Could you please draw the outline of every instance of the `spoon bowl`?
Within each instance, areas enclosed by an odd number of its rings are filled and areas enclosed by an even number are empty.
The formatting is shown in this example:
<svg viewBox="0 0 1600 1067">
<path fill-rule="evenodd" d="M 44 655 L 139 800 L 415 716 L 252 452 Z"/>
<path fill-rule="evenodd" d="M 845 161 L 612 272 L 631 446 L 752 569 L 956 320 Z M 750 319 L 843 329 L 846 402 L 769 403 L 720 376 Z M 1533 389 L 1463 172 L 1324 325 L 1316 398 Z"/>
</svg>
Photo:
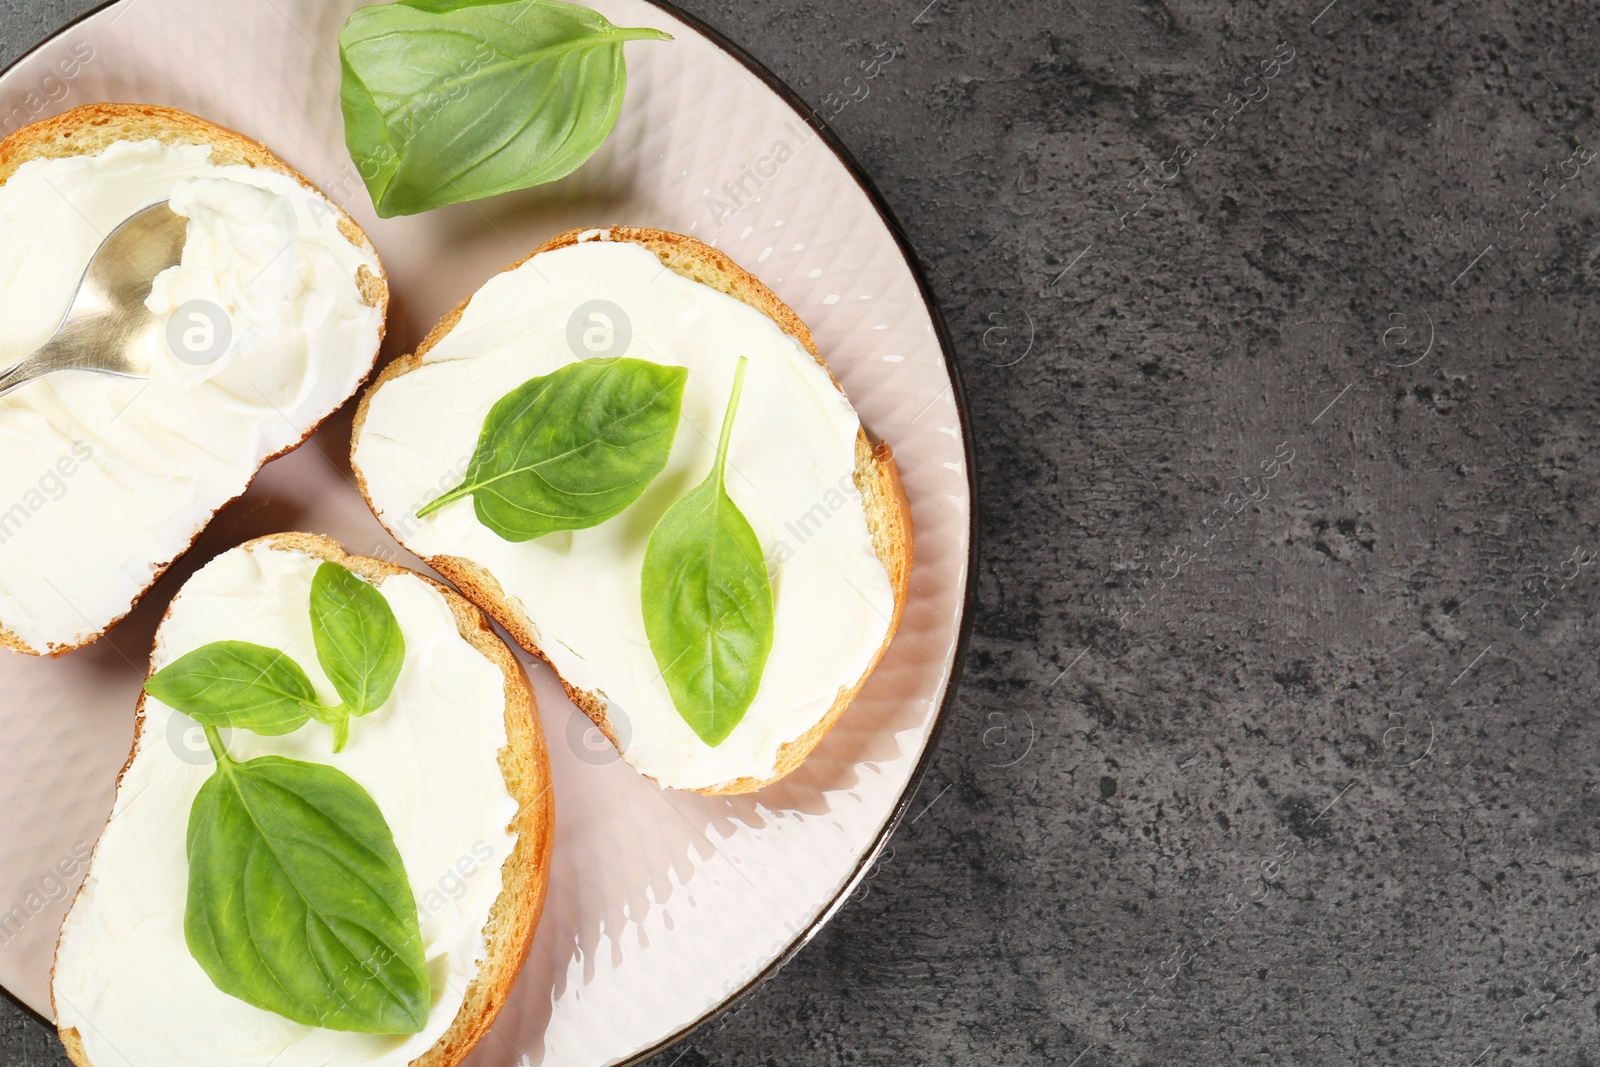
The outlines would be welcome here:
<svg viewBox="0 0 1600 1067">
<path fill-rule="evenodd" d="M 56 332 L 44 345 L 0 375 L 0 396 L 36 379 L 62 371 L 81 370 L 137 379 L 148 378 L 161 344 L 161 321 L 144 305 L 157 275 L 180 262 L 185 239 L 187 219 L 173 212 L 165 200 L 138 211 L 115 228 L 101 243 L 85 270 L 74 298 Z"/>
</svg>

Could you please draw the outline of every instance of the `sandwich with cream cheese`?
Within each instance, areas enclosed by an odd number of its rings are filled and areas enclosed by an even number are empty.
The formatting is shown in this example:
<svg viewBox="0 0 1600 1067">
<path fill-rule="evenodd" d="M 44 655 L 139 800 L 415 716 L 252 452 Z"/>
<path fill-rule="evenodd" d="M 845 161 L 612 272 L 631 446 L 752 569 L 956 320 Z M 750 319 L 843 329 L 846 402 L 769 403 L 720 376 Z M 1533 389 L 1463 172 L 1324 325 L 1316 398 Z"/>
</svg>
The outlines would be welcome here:
<svg viewBox="0 0 1600 1067">
<path fill-rule="evenodd" d="M 546 890 L 553 825 L 549 767 L 531 691 L 520 664 L 477 609 L 448 587 L 392 563 L 348 555 L 335 542 L 309 534 L 281 534 L 256 540 L 217 556 L 184 584 L 159 628 L 130 758 L 120 774 L 113 811 L 61 932 L 51 985 L 58 1027 L 70 1057 L 79 1067 L 192 1067 L 345 1065 L 447 1067 L 459 1063 L 490 1028 L 527 953 Z M 254 694 L 232 689 L 218 651 L 270 657 Z"/>
<path fill-rule="evenodd" d="M 356 476 L 374 512 L 395 537 L 457 585 L 530 651 L 551 663 L 570 696 L 635 768 L 662 785 L 709 794 L 750 793 L 798 768 L 858 693 L 894 636 L 907 596 L 912 548 L 909 509 L 887 444 L 873 446 L 799 316 L 728 256 L 692 238 L 658 230 L 615 227 L 562 233 L 492 279 L 439 323 L 415 352 L 387 366 L 360 401 L 351 453 Z"/>
<path fill-rule="evenodd" d="M 254 140 L 174 109 L 145 105 L 90 104 L 20 129 L 0 142 L 0 367 L 20 361 L 47 340 L 57 328 L 91 257 L 106 234 L 137 211 L 163 200 L 188 219 L 181 263 L 158 275 L 146 304 L 166 325 L 149 381 L 72 370 L 31 382 L 0 398 L 0 649 L 60 655 L 92 641 L 123 617 L 223 506 L 241 494 L 266 460 L 294 448 L 359 388 L 374 366 L 384 329 L 389 290 L 378 256 L 359 226 L 290 166 Z"/>
</svg>

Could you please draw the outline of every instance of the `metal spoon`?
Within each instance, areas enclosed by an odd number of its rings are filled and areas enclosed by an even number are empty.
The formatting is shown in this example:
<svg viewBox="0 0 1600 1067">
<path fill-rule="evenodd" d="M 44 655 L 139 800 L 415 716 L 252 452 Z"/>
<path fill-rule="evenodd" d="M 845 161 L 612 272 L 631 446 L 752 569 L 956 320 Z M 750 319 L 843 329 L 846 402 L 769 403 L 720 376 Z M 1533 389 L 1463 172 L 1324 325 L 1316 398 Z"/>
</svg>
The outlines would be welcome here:
<svg viewBox="0 0 1600 1067">
<path fill-rule="evenodd" d="M 147 378 L 161 345 L 161 321 L 144 305 L 157 274 L 180 262 L 188 219 L 171 211 L 166 200 L 141 210 L 117 226 L 102 242 L 86 268 L 73 300 L 56 333 L 36 351 L 0 374 L 0 396 L 40 377 L 66 370 L 83 370 L 130 378 Z"/>
</svg>

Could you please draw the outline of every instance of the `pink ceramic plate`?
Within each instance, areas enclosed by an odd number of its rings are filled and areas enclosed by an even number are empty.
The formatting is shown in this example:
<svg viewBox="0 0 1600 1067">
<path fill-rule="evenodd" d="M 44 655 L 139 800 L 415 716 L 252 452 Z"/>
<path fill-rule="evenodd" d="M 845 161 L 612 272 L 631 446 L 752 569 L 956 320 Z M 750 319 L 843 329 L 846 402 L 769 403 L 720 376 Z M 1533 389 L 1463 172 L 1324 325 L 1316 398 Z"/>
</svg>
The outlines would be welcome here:
<svg viewBox="0 0 1600 1067">
<path fill-rule="evenodd" d="M 546 188 L 403 219 L 377 220 L 343 145 L 336 35 L 355 0 L 120 0 L 75 23 L 0 75 L 0 125 L 8 129 L 83 103 L 105 100 L 175 105 L 264 141 L 349 209 L 372 236 L 388 269 L 394 297 L 386 355 L 409 351 L 439 316 L 499 269 L 558 231 L 577 225 L 643 224 L 700 236 L 760 276 L 807 321 L 870 432 L 894 446 L 912 508 L 917 546 L 911 598 L 899 636 L 860 697 L 799 772 L 750 797 L 712 798 L 658 789 L 621 762 L 540 664 L 531 664 L 554 768 L 558 815 L 550 894 L 529 960 L 493 1032 L 470 1064 L 607 1064 L 630 1061 L 661 1047 L 759 981 L 816 932 L 862 876 L 907 803 L 930 748 L 958 658 L 968 591 L 972 503 L 967 436 L 939 323 L 920 278 L 871 191 L 777 80 L 704 28 L 642 0 L 606 0 L 595 5 L 615 23 L 663 27 L 677 38 L 671 45 L 629 45 L 629 94 L 616 130 L 598 155 L 569 179 Z M 134 706 L 156 623 L 175 590 L 201 562 L 248 537 L 289 529 L 327 533 L 357 552 L 415 562 L 379 528 L 353 485 L 346 458 L 351 424 L 346 410 L 297 451 L 271 464 L 130 617 L 99 643 L 55 661 L 0 654 L 0 985 L 45 1016 L 55 933 L 112 803 L 114 780 L 131 744 Z M 869 53 L 859 57 L 883 77 L 893 72 Z"/>
</svg>

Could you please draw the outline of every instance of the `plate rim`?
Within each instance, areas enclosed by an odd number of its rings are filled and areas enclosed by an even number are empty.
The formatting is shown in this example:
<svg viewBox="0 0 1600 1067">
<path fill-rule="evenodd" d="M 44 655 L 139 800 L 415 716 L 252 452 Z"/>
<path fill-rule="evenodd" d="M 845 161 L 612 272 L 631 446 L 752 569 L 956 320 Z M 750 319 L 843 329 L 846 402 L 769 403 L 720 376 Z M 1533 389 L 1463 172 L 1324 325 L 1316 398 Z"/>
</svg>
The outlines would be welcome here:
<svg viewBox="0 0 1600 1067">
<path fill-rule="evenodd" d="M 936 711 L 923 750 L 885 822 L 848 877 L 821 910 L 765 967 L 713 1006 L 653 1044 L 618 1062 L 616 1067 L 633 1067 L 681 1042 L 708 1023 L 729 1011 L 791 962 L 842 909 L 860 885 L 900 825 L 932 765 L 958 692 L 970 643 L 978 575 L 979 497 L 973 438 L 965 387 L 944 312 L 934 295 L 921 259 L 881 190 L 825 118 L 770 68 L 716 27 L 681 8 L 674 0 L 645 0 L 700 33 L 756 77 L 816 132 L 848 173 L 890 233 L 914 281 L 931 323 L 949 381 L 960 431 L 968 495 L 968 552 L 955 645 L 945 692 Z M 104 0 L 51 30 L 0 68 L 0 78 L 76 25 L 125 0 Z M 57 1024 L 26 1004 L 1 982 L 0 995 L 54 1033 Z"/>
</svg>

